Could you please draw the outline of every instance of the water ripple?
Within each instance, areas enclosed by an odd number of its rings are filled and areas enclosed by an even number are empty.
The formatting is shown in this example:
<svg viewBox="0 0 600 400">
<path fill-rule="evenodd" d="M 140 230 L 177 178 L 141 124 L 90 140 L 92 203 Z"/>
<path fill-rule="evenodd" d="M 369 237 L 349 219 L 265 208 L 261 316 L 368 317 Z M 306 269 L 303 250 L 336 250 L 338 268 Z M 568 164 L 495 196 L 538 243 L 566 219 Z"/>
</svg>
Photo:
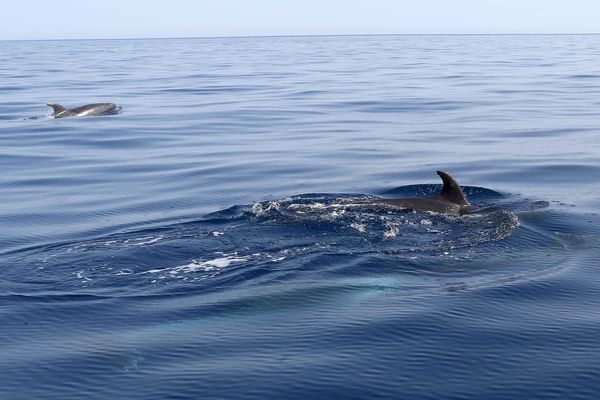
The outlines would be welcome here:
<svg viewBox="0 0 600 400">
<path fill-rule="evenodd" d="M 600 391 L 598 329 L 600 232 L 598 102 L 597 37 L 572 35 L 389 36 L 1 42 L 0 126 L 0 316 L 2 320 L 0 399 L 322 398 L 471 398 L 594 399 Z M 472 203 L 491 212 L 460 217 L 384 209 L 367 203 L 375 197 L 429 196 L 438 193 L 436 169 L 447 169 L 458 179 Z M 123 106 L 121 115 L 99 118 L 50 119 L 47 101 L 73 105 L 109 100 Z"/>
</svg>

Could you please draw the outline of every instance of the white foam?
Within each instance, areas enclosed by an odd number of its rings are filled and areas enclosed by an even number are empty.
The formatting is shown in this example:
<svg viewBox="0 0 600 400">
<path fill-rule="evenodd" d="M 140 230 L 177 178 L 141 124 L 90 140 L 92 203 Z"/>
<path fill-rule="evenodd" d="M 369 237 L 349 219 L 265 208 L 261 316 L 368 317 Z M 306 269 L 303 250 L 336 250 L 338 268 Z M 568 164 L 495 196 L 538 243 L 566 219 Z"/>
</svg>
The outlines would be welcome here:
<svg viewBox="0 0 600 400">
<path fill-rule="evenodd" d="M 364 224 L 356 223 L 357 222 L 353 223 L 350 226 L 355 229 L 362 233 L 366 232 L 366 228 Z"/>
<path fill-rule="evenodd" d="M 260 216 L 268 212 L 273 210 L 277 210 L 279 207 L 279 202 L 273 201 L 272 202 L 268 202 L 266 206 L 263 206 L 263 203 L 254 203 L 252 207 L 252 213 L 257 216 Z"/>
<path fill-rule="evenodd" d="M 162 269 L 154 269 L 143 272 L 144 273 L 158 273 L 166 270 L 166 268 Z"/>
<path fill-rule="evenodd" d="M 229 266 L 233 263 L 243 262 L 248 260 L 248 257 L 242 257 L 235 255 L 231 255 L 212 259 L 213 260 L 202 261 L 194 260 L 190 263 L 174 267 L 159 269 L 154 269 L 146 271 L 145 273 L 154 273 L 167 272 L 172 275 L 176 275 L 180 273 L 188 273 L 202 271 L 200 272 L 218 271 Z"/>
<path fill-rule="evenodd" d="M 321 210 L 325 208 L 325 204 L 317 202 L 316 203 L 308 204 L 290 204 L 288 208 L 292 210 L 295 210 L 299 208 L 306 208 L 310 209 Z"/>
<path fill-rule="evenodd" d="M 387 238 L 397 237 L 400 232 L 398 227 L 397 224 L 391 223 L 387 223 L 386 226 L 386 230 L 384 233 L 384 238 L 389 239 Z"/>
<path fill-rule="evenodd" d="M 84 281 L 89 281 L 93 280 L 87 277 L 83 276 L 84 271 L 82 270 L 83 271 L 79 271 L 76 273 L 76 277 L 79 279 L 82 279 Z"/>
<path fill-rule="evenodd" d="M 159 236 L 157 237 L 147 237 L 135 239 L 136 241 L 140 241 L 132 244 L 132 245 L 137 246 L 155 243 L 164 238 L 162 237 L 164 236 Z"/>
<path fill-rule="evenodd" d="M 118 276 L 127 275 L 132 275 L 134 272 L 132 270 L 128 269 L 124 269 L 122 270 L 121 270 L 114 275 Z"/>
</svg>

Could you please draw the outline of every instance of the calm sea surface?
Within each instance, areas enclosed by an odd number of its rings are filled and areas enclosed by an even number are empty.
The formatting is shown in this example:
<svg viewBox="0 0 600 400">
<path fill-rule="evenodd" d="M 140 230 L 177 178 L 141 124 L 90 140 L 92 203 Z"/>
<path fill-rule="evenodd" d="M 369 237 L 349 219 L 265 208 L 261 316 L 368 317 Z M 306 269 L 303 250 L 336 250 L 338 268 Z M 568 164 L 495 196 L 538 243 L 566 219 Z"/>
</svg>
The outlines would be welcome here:
<svg viewBox="0 0 600 400">
<path fill-rule="evenodd" d="M 388 36 L 0 42 L 0 400 L 8 399 L 429 399 L 597 399 L 600 390 L 600 36 Z M 487 212 L 457 217 L 369 205 L 366 199 L 434 194 L 439 188 L 438 168 L 450 172 L 464 188 L 471 203 Z M 52 119 L 45 102 L 59 102 L 70 108 L 108 100 L 123 107 L 116 116 Z"/>
</svg>

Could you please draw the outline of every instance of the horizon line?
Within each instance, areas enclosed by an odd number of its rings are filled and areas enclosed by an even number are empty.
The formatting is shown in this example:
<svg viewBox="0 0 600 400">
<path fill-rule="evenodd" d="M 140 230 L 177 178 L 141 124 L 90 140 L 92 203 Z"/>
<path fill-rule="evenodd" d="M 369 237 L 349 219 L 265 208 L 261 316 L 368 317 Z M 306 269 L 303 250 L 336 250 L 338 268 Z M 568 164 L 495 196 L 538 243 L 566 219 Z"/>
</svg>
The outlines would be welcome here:
<svg viewBox="0 0 600 400">
<path fill-rule="evenodd" d="M 278 38 L 311 37 L 331 37 L 376 36 L 589 36 L 600 35 L 600 31 L 596 33 L 368 33 L 346 34 L 285 34 L 263 35 L 253 35 L 193 36 L 136 37 L 94 38 L 62 38 L 40 39 L 0 39 L 0 42 L 39 41 L 65 41 L 112 40 L 179 40 L 202 39 L 232 39 L 255 38 Z"/>
</svg>

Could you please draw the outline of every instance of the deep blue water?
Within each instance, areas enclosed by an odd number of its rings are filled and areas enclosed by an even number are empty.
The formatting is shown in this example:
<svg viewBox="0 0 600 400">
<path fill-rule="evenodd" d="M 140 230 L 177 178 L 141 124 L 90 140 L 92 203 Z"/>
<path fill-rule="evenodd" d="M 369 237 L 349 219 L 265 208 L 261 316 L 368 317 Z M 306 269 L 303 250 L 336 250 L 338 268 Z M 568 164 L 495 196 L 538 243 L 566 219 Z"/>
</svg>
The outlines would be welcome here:
<svg viewBox="0 0 600 400">
<path fill-rule="evenodd" d="M 155 40 L 0 42 L 0 399 L 333 399 L 399 398 L 414 399 L 596 399 L 600 387 L 600 36 L 360 36 Z M 488 212 L 458 217 L 367 205 L 367 199 L 435 194 L 440 188 L 436 169 L 447 170 L 463 185 L 470 202 Z M 123 107 L 117 116 L 53 119 L 44 103 L 52 101 L 71 107 L 110 100 Z"/>
</svg>

